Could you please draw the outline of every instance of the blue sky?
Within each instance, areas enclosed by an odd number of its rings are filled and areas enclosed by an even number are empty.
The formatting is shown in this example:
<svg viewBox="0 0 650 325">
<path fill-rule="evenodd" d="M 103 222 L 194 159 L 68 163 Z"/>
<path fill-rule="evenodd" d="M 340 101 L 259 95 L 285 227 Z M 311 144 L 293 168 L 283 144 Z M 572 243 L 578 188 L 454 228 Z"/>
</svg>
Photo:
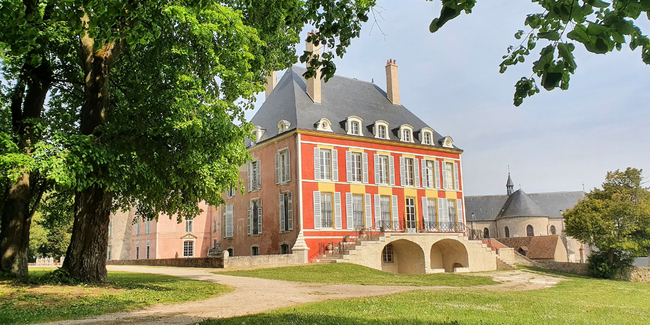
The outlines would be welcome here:
<svg viewBox="0 0 650 325">
<path fill-rule="evenodd" d="M 512 35 L 519 29 L 528 30 L 523 24 L 526 14 L 539 12 L 539 6 L 525 1 L 479 1 L 472 14 L 459 16 L 433 35 L 427 31 L 430 21 L 439 14 L 441 3 L 411 0 L 379 1 L 384 19 L 380 23 L 386 37 L 375 27 L 371 32 L 371 23 L 365 27 L 359 39 L 354 40 L 343 59 L 337 59 L 337 74 L 375 82 L 385 90 L 385 60 L 396 59 L 399 67 L 401 103 L 442 134 L 452 136 L 456 145 L 466 151 L 462 154 L 465 191 L 467 195 L 504 194 L 509 164 L 514 183 L 526 192 L 573 191 L 601 186 L 607 171 L 630 167 L 642 168 L 646 177 L 650 172 L 650 68 L 641 61 L 640 52 L 627 49 L 605 55 L 590 54 L 579 44 L 576 50 L 578 67 L 568 90 L 542 91 L 516 108 L 512 103 L 515 82 L 523 76 L 531 76 L 531 63 L 539 57 L 534 53 L 525 63 L 510 69 L 504 74 L 498 74 L 498 66 L 509 45 L 519 45 Z M 650 23 L 644 19 L 638 23 L 646 34 L 650 33 Z M 260 94 L 256 107 L 262 106 L 264 96 Z M 256 111 L 249 111 L 246 117 L 251 118 Z M 302 43 L 297 49 L 301 54 L 304 48 Z"/>
</svg>

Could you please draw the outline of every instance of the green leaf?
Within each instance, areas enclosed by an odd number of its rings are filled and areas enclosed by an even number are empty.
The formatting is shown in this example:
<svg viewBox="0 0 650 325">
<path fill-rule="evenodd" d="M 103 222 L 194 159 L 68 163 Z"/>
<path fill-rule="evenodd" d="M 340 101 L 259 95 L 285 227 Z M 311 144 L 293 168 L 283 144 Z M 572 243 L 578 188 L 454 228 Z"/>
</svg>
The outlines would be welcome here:
<svg viewBox="0 0 650 325">
<path fill-rule="evenodd" d="M 556 41 L 560 39 L 560 35 L 557 31 L 553 30 L 546 32 L 541 32 L 537 34 L 538 38 L 551 40 L 552 41 Z"/>
</svg>

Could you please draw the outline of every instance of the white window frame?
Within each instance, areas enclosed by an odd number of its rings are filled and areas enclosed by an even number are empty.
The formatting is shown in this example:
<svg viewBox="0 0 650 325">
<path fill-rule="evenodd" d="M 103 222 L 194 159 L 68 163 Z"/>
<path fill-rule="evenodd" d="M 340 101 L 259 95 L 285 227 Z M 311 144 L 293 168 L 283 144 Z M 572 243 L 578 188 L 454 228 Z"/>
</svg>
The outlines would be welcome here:
<svg viewBox="0 0 650 325">
<path fill-rule="evenodd" d="M 233 198 L 236 194 L 236 189 L 234 185 L 230 185 L 227 191 L 227 198 Z"/>
<path fill-rule="evenodd" d="M 408 124 L 402 124 L 399 129 L 400 141 L 405 142 L 414 143 L 413 134 L 414 130 L 413 126 L 412 126 Z M 408 137 L 404 136 L 406 135 L 405 131 L 408 131 Z"/>
<path fill-rule="evenodd" d="M 186 233 L 190 233 L 193 232 L 193 219 L 186 219 L 185 222 L 185 231 Z"/>
<path fill-rule="evenodd" d="M 140 219 L 138 218 L 136 223 L 135 224 L 135 236 L 140 235 Z"/>
<path fill-rule="evenodd" d="M 364 219 L 365 221 L 364 212 L 365 212 L 364 195 L 362 194 L 352 194 L 352 211 L 353 229 L 360 229 L 364 228 Z"/>
<path fill-rule="evenodd" d="M 291 168 L 290 153 L 289 148 L 284 148 L 279 150 L 276 154 L 276 184 L 285 184 L 291 181 L 291 174 L 290 170 Z"/>
<path fill-rule="evenodd" d="M 256 159 L 249 162 L 248 167 L 249 165 L 248 172 L 248 191 L 251 192 L 257 191 L 261 189 L 261 163 L 260 159 Z"/>
<path fill-rule="evenodd" d="M 346 126 L 347 134 L 352 135 L 364 136 L 363 135 L 363 119 L 357 116 L 351 116 L 347 118 Z M 355 122 L 358 127 L 357 131 L 354 128 Z"/>
<path fill-rule="evenodd" d="M 193 239 L 184 239 L 183 242 L 183 257 L 185 258 L 189 258 L 194 257 L 195 244 L 195 240 Z M 191 244 L 188 250 L 186 244 L 186 243 L 191 243 Z M 191 253 L 192 254 L 188 254 L 188 253 L 189 250 L 191 250 L 189 253 Z"/>
<path fill-rule="evenodd" d="M 334 223 L 335 220 L 334 193 L 330 192 L 321 192 L 320 195 L 321 209 L 320 214 L 321 226 L 320 224 L 321 229 L 333 229 L 335 224 Z M 325 209 L 328 205 L 323 198 L 329 196 L 329 210 Z M 328 224 L 325 212 L 329 211 L 329 222 Z"/>
<path fill-rule="evenodd" d="M 416 179 L 415 172 L 415 158 L 408 157 L 404 157 L 404 173 L 405 171 L 404 180 L 404 184 L 401 185 L 403 186 L 415 186 L 415 177 Z M 409 164 L 411 169 L 409 172 Z"/>
<path fill-rule="evenodd" d="M 379 120 L 374 122 L 374 129 L 373 131 L 375 135 L 375 138 L 382 139 L 389 139 L 389 123 L 383 120 Z M 380 127 L 383 127 L 384 131 L 383 137 L 381 136 L 380 131 Z"/>
<path fill-rule="evenodd" d="M 332 172 L 333 168 L 332 167 L 333 163 L 332 154 L 332 149 L 324 148 L 320 148 L 319 153 L 319 161 L 320 169 L 319 167 L 320 172 L 319 179 L 322 180 L 326 180 L 331 181 L 333 177 L 332 176 Z"/>
<path fill-rule="evenodd" d="M 288 131 L 291 125 L 291 124 L 289 121 L 285 120 L 280 120 L 278 124 L 278 134 Z"/>
<path fill-rule="evenodd" d="M 443 147 L 448 148 L 453 148 L 453 139 L 449 136 L 447 136 L 440 140 Z"/>
<path fill-rule="evenodd" d="M 427 127 L 423 128 L 422 128 L 420 132 L 421 144 L 428 145 L 432 145 L 434 144 L 433 135 L 433 130 Z M 427 139 L 427 134 L 429 137 L 428 142 Z"/>
<path fill-rule="evenodd" d="M 145 227 L 145 234 L 150 234 L 151 232 L 151 220 L 146 220 L 144 221 Z"/>
<path fill-rule="evenodd" d="M 228 204 L 230 205 L 225 205 L 224 212 L 224 224 L 223 222 L 224 228 L 224 238 L 233 238 L 234 236 L 234 204 Z"/>
<path fill-rule="evenodd" d="M 316 124 L 316 129 L 319 131 L 325 131 L 332 132 L 331 126 L 332 124 L 329 119 L 325 118 L 321 118 Z"/>
</svg>

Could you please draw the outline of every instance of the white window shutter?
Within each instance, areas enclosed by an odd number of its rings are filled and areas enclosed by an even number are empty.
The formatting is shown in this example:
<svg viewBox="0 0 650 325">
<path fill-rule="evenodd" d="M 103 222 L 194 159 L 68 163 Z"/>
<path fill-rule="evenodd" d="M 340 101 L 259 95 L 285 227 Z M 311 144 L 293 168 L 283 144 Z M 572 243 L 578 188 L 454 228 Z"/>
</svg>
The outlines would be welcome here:
<svg viewBox="0 0 650 325">
<path fill-rule="evenodd" d="M 443 183 L 443 189 L 448 189 L 448 182 L 446 168 L 446 162 L 444 161 L 441 162 L 441 167 Z"/>
<path fill-rule="evenodd" d="M 352 193 L 347 192 L 349 193 L 346 193 L 346 217 L 347 229 L 352 229 L 354 228 L 353 221 L 353 212 Z"/>
<path fill-rule="evenodd" d="M 400 185 L 403 186 L 405 185 L 405 168 L 404 157 L 399 157 L 400 171 Z"/>
<path fill-rule="evenodd" d="M 415 158 L 413 159 L 414 167 L 413 165 L 414 172 L 415 183 L 414 181 L 415 188 L 420 186 L 419 167 L 419 163 L 418 165 L 419 159 Z"/>
<path fill-rule="evenodd" d="M 288 221 L 289 225 L 288 226 L 289 231 L 292 231 L 293 229 L 293 210 L 292 193 L 290 192 L 287 193 L 288 197 L 288 209 L 287 207 Z"/>
<path fill-rule="evenodd" d="M 229 224 L 228 222 L 227 205 L 225 205 L 223 211 L 223 219 L 222 225 L 223 225 L 222 229 L 223 237 L 225 238 L 229 237 L 228 234 L 229 236 L 228 228 Z"/>
<path fill-rule="evenodd" d="M 453 220 L 450 219 L 449 210 L 449 203 L 447 199 L 443 199 L 442 201 L 443 211 L 443 217 L 447 223 L 451 223 Z"/>
<path fill-rule="evenodd" d="M 381 213 L 381 204 L 380 195 L 378 194 L 374 194 L 375 212 L 375 220 L 377 224 L 381 218 L 382 214 Z M 384 225 L 382 226 L 387 226 L 385 225 Z M 376 225 L 375 228 L 377 228 Z"/>
<path fill-rule="evenodd" d="M 434 160 L 434 175 L 435 181 L 434 179 L 435 187 L 436 188 L 440 188 L 440 166 L 438 161 L 436 160 Z"/>
<path fill-rule="evenodd" d="M 284 232 L 286 227 L 285 222 L 285 212 L 284 197 L 284 193 L 280 193 L 279 196 L 279 208 L 280 228 L 280 232 Z"/>
<path fill-rule="evenodd" d="M 262 222 L 262 200 L 258 198 L 257 202 L 258 218 L 257 223 L 258 221 L 258 234 L 261 234 L 262 232 L 262 227 L 263 223 Z"/>
<path fill-rule="evenodd" d="M 290 153 L 289 149 L 286 149 L 285 169 L 285 173 L 283 181 L 285 182 L 289 182 L 291 179 L 291 171 L 290 173 L 291 165 Z"/>
<path fill-rule="evenodd" d="M 281 175 L 280 177 L 281 169 L 280 154 L 279 152 L 275 154 L 275 178 L 276 184 L 280 184 L 281 182 Z"/>
<path fill-rule="evenodd" d="M 320 180 L 321 176 L 320 167 L 321 163 L 320 158 L 320 149 L 317 147 L 315 147 L 314 150 L 314 179 L 316 180 Z"/>
<path fill-rule="evenodd" d="M 454 188 L 455 190 L 459 190 L 459 172 L 458 163 L 454 163 L 453 166 L 454 184 Z"/>
<path fill-rule="evenodd" d="M 427 161 L 424 159 L 422 159 L 421 164 L 421 169 L 422 183 L 422 187 L 425 188 L 429 187 L 428 178 L 428 172 L 427 174 L 426 169 Z"/>
<path fill-rule="evenodd" d="M 250 162 L 246 165 L 248 165 L 247 182 L 248 184 L 247 188 L 248 192 L 251 192 L 253 190 L 252 175 L 252 162 Z"/>
<path fill-rule="evenodd" d="M 379 184 L 379 178 L 380 180 L 379 171 L 379 156 L 378 154 L 374 154 L 373 158 L 374 164 L 374 182 L 375 184 Z"/>
<path fill-rule="evenodd" d="M 313 194 L 313 199 L 314 207 L 313 211 L 314 219 L 314 229 L 321 229 L 321 196 L 319 191 L 314 191 Z"/>
<path fill-rule="evenodd" d="M 369 182 L 368 167 L 368 154 L 364 152 L 362 155 L 362 159 L 363 177 L 363 183 L 367 184 Z"/>
<path fill-rule="evenodd" d="M 456 200 L 457 210 L 457 219 L 459 227 L 463 224 L 463 210 L 461 198 Z M 459 229 L 463 229 L 462 227 Z"/>
<path fill-rule="evenodd" d="M 392 203 L 392 209 L 391 220 L 393 223 L 398 222 L 399 225 L 398 199 L 397 195 L 392 195 L 391 199 Z M 397 229 L 399 229 L 399 226 L 398 227 Z"/>
<path fill-rule="evenodd" d="M 428 200 L 426 197 L 422 197 L 422 209 L 423 221 L 425 222 L 425 226 L 424 229 L 427 229 L 428 227 L 429 218 L 428 213 Z"/>
<path fill-rule="evenodd" d="M 372 229 L 372 204 L 371 200 L 372 196 L 371 194 L 365 194 L 365 204 L 366 224 L 366 229 Z"/>
<path fill-rule="evenodd" d="M 346 151 L 346 180 L 347 182 L 351 182 L 352 180 L 352 155 L 351 151 Z"/>
<path fill-rule="evenodd" d="M 228 222 L 227 229 L 228 237 L 233 237 L 234 235 L 234 206 L 235 205 L 231 204 L 226 207 L 227 209 L 227 224 Z"/>
<path fill-rule="evenodd" d="M 390 185 L 393 186 L 395 185 L 395 181 L 394 162 L 394 156 L 391 155 L 389 161 L 389 169 Z"/>
<path fill-rule="evenodd" d="M 252 223 L 252 212 L 251 203 L 249 200 L 247 208 L 247 231 L 248 235 L 251 235 Z"/>
<path fill-rule="evenodd" d="M 438 198 L 438 214 L 439 222 L 441 223 L 446 222 L 444 215 L 444 211 L 443 202 L 445 199 L 441 198 Z"/>
<path fill-rule="evenodd" d="M 338 173 L 338 150 L 336 149 L 332 149 L 332 180 L 336 182 L 340 181 L 339 180 Z"/>
<path fill-rule="evenodd" d="M 341 206 L 341 194 L 340 192 L 336 192 L 334 193 L 335 217 L 335 229 L 342 229 L 342 225 Z"/>
<path fill-rule="evenodd" d="M 261 166 L 262 166 L 260 161 L 259 158 L 256 162 L 257 170 L 257 180 L 256 189 L 259 190 L 261 189 L 261 181 L 262 177 L 261 172 Z"/>
</svg>

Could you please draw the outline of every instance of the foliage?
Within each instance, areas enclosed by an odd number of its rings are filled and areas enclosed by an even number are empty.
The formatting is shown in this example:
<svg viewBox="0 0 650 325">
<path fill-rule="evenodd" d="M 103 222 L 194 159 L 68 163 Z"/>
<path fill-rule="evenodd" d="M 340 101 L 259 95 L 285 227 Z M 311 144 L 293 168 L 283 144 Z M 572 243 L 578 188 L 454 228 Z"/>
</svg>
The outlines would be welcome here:
<svg viewBox="0 0 650 325">
<path fill-rule="evenodd" d="M 0 279 L 0 324 L 19 324 L 74 319 L 137 309 L 150 305 L 161 303 L 175 303 L 205 299 L 223 294 L 232 290 L 225 286 L 213 283 L 168 276 L 119 272 L 108 272 L 109 283 L 99 285 L 94 285 L 83 283 L 61 284 L 67 279 L 61 269 L 54 272 L 42 269 L 30 270 L 30 285 L 6 279 Z"/>
<path fill-rule="evenodd" d="M 70 242 L 73 222 L 72 199 L 71 193 L 52 191 L 44 195 L 38 211 L 34 214 L 30 231 L 30 244 L 29 253 L 30 261 L 34 256 L 39 257 L 51 256 L 56 260 L 60 260 L 61 256 L 64 255 Z"/>
<path fill-rule="evenodd" d="M 588 270 L 590 275 L 597 278 L 614 279 L 619 275 L 623 274 L 634 262 L 635 259 L 632 255 L 625 251 L 614 251 L 612 263 L 609 262 L 608 251 L 596 251 L 591 253 L 588 259 Z"/>
<path fill-rule="evenodd" d="M 598 0 L 530 0 L 541 7 L 542 12 L 527 15 L 524 24 L 529 27 L 529 31 L 518 30 L 514 37 L 522 42 L 517 46 L 509 46 L 507 54 L 503 56 L 504 61 L 500 65 L 500 73 L 504 73 L 508 67 L 523 63 L 540 42 L 545 45 L 540 52 L 539 59 L 532 64 L 533 76 L 521 78 L 515 85 L 514 105 L 519 107 L 525 98 L 539 92 L 538 80 L 542 87 L 549 91 L 558 88 L 564 90 L 568 89 L 571 75 L 575 73 L 577 65 L 573 51 L 576 43 L 582 44 L 588 52 L 599 54 L 605 54 L 616 50 L 620 51 L 626 42 L 631 50 L 640 49 L 642 62 L 650 65 L 650 40 L 635 23 L 639 20 L 643 20 L 642 15 L 650 19 L 650 0 L 613 0 L 609 2 Z M 476 0 L 441 0 L 442 6 L 440 16 L 431 22 L 430 31 L 434 33 L 450 20 L 458 16 L 461 12 L 470 13 L 476 4 Z"/>
<path fill-rule="evenodd" d="M 272 324 L 276 325 L 297 324 L 339 325 L 348 324 L 406 324 L 413 325 L 436 324 L 618 324 L 646 324 L 650 318 L 650 284 L 635 283 L 601 280 L 579 277 L 571 277 L 565 279 L 555 287 L 541 290 L 513 291 L 496 291 L 477 289 L 419 290 L 384 296 L 328 301 L 299 305 L 259 314 L 224 319 L 205 321 L 202 325 L 209 325 L 243 324 L 252 325 Z"/>
<path fill-rule="evenodd" d="M 374 285 L 421 286 L 446 286 L 459 287 L 497 284 L 488 276 L 468 276 L 452 274 L 430 274 L 426 275 L 414 274 L 396 274 L 384 272 L 358 265 L 345 263 L 333 263 L 331 264 L 321 264 L 286 267 L 239 271 L 217 272 L 219 274 L 291 281 L 311 283 Z"/>
<path fill-rule="evenodd" d="M 635 256 L 647 256 L 650 249 L 650 190 L 642 186 L 642 170 L 632 168 L 628 168 L 624 171 L 608 172 L 601 189 L 595 188 L 573 208 L 565 212 L 564 217 L 566 225 L 566 234 L 586 244 L 597 248 L 600 252 L 588 261 L 595 263 L 590 267 L 595 275 L 612 275 L 626 267 L 631 265 Z"/>
</svg>

